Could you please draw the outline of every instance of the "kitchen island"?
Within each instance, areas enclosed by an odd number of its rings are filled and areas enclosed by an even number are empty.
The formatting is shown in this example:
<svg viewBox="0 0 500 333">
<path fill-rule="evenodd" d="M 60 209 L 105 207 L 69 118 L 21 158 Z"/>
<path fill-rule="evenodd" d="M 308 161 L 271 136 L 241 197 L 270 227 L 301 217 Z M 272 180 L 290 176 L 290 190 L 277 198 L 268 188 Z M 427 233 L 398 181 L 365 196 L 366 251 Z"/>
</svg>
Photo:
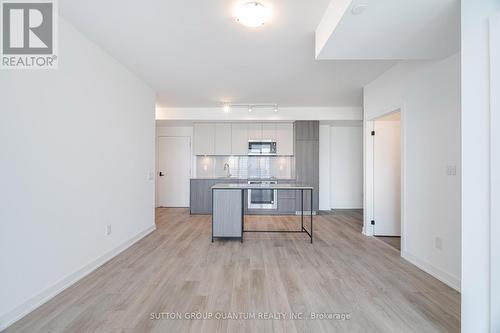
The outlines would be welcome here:
<svg viewBox="0 0 500 333">
<path fill-rule="evenodd" d="M 257 177 L 197 177 L 190 179 L 190 214 L 203 215 L 209 215 L 212 211 L 212 186 L 223 183 L 241 183 L 246 184 L 250 182 L 263 181 L 271 181 L 280 184 L 294 184 L 298 182 L 295 178 Z M 245 215 L 295 215 L 300 213 L 300 191 L 280 191 L 273 195 L 271 199 L 276 203 L 275 209 L 258 207 L 248 200 L 248 195 L 252 191 L 245 191 Z M 308 199 L 310 195 L 306 195 L 304 204 L 307 210 L 311 208 Z M 315 198 L 317 195 L 317 190 L 314 194 Z"/>
<path fill-rule="evenodd" d="M 311 244 L 313 241 L 313 215 L 310 211 L 310 228 L 308 231 L 304 226 L 304 192 L 309 192 L 311 202 L 313 202 L 313 187 L 300 184 L 256 184 L 234 183 L 220 183 L 211 187 L 212 195 L 212 242 L 217 238 L 238 238 L 243 242 L 244 232 L 271 232 L 294 233 L 306 233 L 310 238 Z M 245 230 L 244 223 L 245 191 L 249 190 L 299 191 L 301 199 L 301 230 Z"/>
</svg>

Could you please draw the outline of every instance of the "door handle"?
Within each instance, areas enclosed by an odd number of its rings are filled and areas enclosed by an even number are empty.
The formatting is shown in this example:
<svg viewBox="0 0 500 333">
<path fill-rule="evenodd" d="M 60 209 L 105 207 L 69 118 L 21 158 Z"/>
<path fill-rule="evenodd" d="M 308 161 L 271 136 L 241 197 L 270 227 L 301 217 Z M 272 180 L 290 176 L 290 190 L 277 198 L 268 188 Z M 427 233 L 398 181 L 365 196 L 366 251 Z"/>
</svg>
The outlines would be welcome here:
<svg viewBox="0 0 500 333">
<path fill-rule="evenodd" d="M 162 177 L 164 176 L 164 173 L 163 172 L 159 172 L 159 176 Z"/>
</svg>

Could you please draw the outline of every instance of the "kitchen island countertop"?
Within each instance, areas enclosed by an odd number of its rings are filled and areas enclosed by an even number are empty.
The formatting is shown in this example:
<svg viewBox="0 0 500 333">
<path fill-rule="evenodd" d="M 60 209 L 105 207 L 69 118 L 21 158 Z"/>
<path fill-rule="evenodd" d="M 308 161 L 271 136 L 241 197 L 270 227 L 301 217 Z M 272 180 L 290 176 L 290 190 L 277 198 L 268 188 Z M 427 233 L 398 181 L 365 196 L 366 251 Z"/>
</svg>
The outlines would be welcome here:
<svg viewBox="0 0 500 333">
<path fill-rule="evenodd" d="M 313 190 L 314 187 L 301 184 L 294 183 L 290 184 L 256 184 L 234 183 L 222 183 L 216 184 L 211 188 L 213 189 L 256 189 L 289 190 Z"/>
<path fill-rule="evenodd" d="M 273 177 L 269 178 L 263 177 L 264 178 L 254 177 L 246 178 L 234 177 L 230 176 L 232 177 L 191 177 L 190 180 L 216 180 L 225 181 L 229 180 L 238 181 L 252 181 L 256 180 L 258 181 L 262 180 L 267 181 L 294 181 L 297 179 L 295 178 L 279 178 Z"/>
</svg>

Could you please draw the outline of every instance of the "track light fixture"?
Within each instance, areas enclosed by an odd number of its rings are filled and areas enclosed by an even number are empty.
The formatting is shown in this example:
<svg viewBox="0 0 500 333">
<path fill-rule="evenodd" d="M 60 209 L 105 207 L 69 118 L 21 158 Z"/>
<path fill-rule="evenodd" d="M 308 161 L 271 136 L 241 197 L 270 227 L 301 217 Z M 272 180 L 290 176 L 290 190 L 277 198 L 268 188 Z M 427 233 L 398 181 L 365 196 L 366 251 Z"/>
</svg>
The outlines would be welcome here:
<svg viewBox="0 0 500 333">
<path fill-rule="evenodd" d="M 275 112 L 278 112 L 278 104 L 232 104 L 224 103 L 222 107 L 225 113 L 229 113 L 231 110 L 240 108 L 243 109 L 243 108 L 248 110 L 248 112 L 253 112 L 253 111 L 258 109 L 265 110 L 271 110 Z"/>
</svg>

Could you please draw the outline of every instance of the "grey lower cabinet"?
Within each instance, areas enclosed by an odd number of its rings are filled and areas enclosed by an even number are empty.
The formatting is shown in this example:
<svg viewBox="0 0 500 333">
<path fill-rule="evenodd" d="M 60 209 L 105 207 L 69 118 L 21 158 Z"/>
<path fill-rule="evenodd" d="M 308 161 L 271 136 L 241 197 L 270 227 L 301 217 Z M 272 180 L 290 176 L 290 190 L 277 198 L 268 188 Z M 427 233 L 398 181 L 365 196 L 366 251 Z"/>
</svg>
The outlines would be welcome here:
<svg viewBox="0 0 500 333">
<path fill-rule="evenodd" d="M 235 238 L 242 238 L 243 231 L 242 198 L 242 190 L 238 189 L 217 189 L 213 190 L 213 205 L 212 228 L 212 237 Z"/>
<path fill-rule="evenodd" d="M 190 210 L 191 214 L 210 214 L 211 212 L 212 199 L 211 196 L 211 186 L 215 185 L 214 180 L 204 179 L 191 179 L 190 188 Z"/>
<path fill-rule="evenodd" d="M 277 208 L 279 214 L 288 215 L 293 215 L 299 210 L 296 203 L 296 198 L 300 196 L 300 191 L 286 190 L 277 192 L 278 204 L 278 210 Z M 278 183 L 283 184 L 291 184 L 296 183 L 296 180 L 279 180 Z"/>
<path fill-rule="evenodd" d="M 212 178 L 210 179 L 191 179 L 190 184 L 190 214 L 211 214 L 212 208 L 212 196 L 211 187 L 217 184 L 224 183 L 233 183 L 246 182 L 246 180 L 240 179 L 216 179 Z"/>
</svg>

